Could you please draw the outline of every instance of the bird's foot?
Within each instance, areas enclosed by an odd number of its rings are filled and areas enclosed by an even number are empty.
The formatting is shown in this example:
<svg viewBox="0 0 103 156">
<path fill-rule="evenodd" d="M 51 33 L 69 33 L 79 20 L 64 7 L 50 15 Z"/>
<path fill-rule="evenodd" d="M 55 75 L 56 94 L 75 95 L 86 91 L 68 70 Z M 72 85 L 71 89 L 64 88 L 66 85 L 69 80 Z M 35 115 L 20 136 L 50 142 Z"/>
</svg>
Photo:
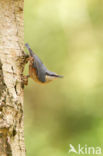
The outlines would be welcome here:
<svg viewBox="0 0 103 156">
<path fill-rule="evenodd" d="M 33 65 L 34 61 L 34 58 L 33 57 L 29 57 L 30 65 Z"/>
<path fill-rule="evenodd" d="M 30 55 L 28 55 L 28 54 L 24 52 L 25 56 L 24 54 L 25 58 L 25 64 L 29 63 L 27 62 L 30 61 Z"/>
<path fill-rule="evenodd" d="M 23 85 L 28 85 L 28 79 L 30 76 L 29 75 L 25 76 L 23 74 L 22 79 Z"/>
</svg>

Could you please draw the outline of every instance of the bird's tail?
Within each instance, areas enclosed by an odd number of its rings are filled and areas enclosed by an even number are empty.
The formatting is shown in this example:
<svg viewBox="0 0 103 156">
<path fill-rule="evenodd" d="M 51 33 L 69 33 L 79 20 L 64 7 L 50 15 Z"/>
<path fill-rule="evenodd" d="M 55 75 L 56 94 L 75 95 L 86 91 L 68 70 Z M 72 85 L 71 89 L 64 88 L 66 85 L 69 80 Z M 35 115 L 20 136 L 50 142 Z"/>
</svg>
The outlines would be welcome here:
<svg viewBox="0 0 103 156">
<path fill-rule="evenodd" d="M 31 57 L 32 55 L 32 58 L 34 54 L 31 48 L 30 48 L 28 43 L 25 44 L 25 45 L 28 50 L 30 54 Z"/>
</svg>

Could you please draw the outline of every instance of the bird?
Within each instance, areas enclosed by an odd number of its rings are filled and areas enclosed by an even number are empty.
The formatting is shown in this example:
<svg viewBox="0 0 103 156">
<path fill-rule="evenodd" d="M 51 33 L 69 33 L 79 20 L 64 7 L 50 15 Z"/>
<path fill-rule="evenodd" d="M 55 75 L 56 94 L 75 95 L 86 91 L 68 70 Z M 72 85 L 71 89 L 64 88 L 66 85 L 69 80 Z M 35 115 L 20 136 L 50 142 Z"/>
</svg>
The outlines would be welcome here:
<svg viewBox="0 0 103 156">
<path fill-rule="evenodd" d="M 29 75 L 28 77 L 32 78 L 35 82 L 43 84 L 50 82 L 55 79 L 59 78 L 63 78 L 63 76 L 59 75 L 54 72 L 52 72 L 46 68 L 46 67 L 37 55 L 33 52 L 28 43 L 26 43 L 25 46 L 28 50 L 30 55 L 29 60 L 30 61 L 29 66 Z"/>
</svg>

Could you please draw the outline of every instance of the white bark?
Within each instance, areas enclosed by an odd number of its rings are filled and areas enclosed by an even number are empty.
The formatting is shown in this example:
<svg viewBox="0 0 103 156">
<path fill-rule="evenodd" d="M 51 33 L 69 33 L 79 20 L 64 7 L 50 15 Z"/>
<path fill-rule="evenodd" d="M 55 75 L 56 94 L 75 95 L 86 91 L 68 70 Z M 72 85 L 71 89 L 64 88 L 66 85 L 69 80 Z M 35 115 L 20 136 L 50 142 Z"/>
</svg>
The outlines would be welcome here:
<svg viewBox="0 0 103 156">
<path fill-rule="evenodd" d="M 24 36 L 23 15 L 23 0 L 0 0 L 0 156 L 25 156 L 24 136 L 23 117 L 23 90 L 22 75 L 24 67 L 25 62 L 24 57 Z"/>
</svg>

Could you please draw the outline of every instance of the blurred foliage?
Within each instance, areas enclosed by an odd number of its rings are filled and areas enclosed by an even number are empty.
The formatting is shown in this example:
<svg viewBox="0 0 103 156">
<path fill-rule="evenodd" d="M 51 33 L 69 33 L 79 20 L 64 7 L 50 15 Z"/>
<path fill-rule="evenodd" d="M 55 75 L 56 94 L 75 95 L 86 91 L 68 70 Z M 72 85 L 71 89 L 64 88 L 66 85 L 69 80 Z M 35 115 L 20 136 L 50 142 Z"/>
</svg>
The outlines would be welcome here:
<svg viewBox="0 0 103 156">
<path fill-rule="evenodd" d="M 32 0 L 28 1 L 26 0 L 25 3 L 24 20 L 25 18 L 25 42 L 28 42 L 32 48 L 43 61 L 50 70 L 58 73 L 59 74 L 64 75 L 64 79 L 56 80 L 46 85 L 41 85 L 37 84 L 30 79 L 29 84 L 25 89 L 25 139 L 27 152 L 27 156 L 65 156 L 72 155 L 74 153 L 68 154 L 69 144 L 73 144 L 75 147 L 79 144 L 83 145 L 87 144 L 89 146 L 101 146 L 103 143 L 103 77 L 103 9 L 103 1 L 93 0 L 40 0 L 36 1 Z M 25 74 L 29 73 L 28 72 L 28 64 L 25 70 Z"/>
</svg>

